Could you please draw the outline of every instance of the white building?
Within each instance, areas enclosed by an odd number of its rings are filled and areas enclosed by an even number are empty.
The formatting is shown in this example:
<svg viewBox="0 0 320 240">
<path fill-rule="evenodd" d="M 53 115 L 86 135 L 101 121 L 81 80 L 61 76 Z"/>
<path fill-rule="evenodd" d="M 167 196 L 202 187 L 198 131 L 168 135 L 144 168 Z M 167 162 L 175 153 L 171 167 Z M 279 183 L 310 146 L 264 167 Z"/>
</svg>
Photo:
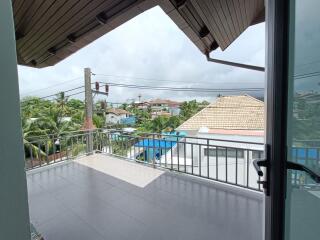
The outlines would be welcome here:
<svg viewBox="0 0 320 240">
<path fill-rule="evenodd" d="M 247 184 L 252 187 L 257 187 L 257 182 L 258 179 L 252 164 L 253 159 L 263 157 L 264 144 L 264 103 L 250 96 L 245 95 L 243 96 L 228 96 L 219 98 L 179 126 L 176 130 L 186 132 L 187 138 L 181 138 L 174 148 L 165 155 L 161 157 L 161 164 L 173 165 L 176 168 L 179 164 L 180 169 L 186 167 L 186 171 L 192 171 L 196 174 L 208 175 L 213 178 L 217 178 L 224 182 L 227 174 L 229 181 L 237 182 Z"/>
<path fill-rule="evenodd" d="M 106 123 L 113 124 L 119 124 L 121 120 L 130 116 L 130 113 L 128 111 L 121 109 L 111 108 L 106 111 Z"/>
<path fill-rule="evenodd" d="M 151 108 L 152 111 L 155 112 L 163 112 L 163 111 L 167 112 L 172 116 L 174 116 L 179 115 L 180 111 L 180 107 L 181 103 L 179 102 L 166 99 L 153 99 L 155 100 L 150 100 L 148 103 Z"/>
<path fill-rule="evenodd" d="M 160 116 L 169 117 L 172 115 L 168 112 L 166 111 L 154 111 L 156 112 L 151 112 L 151 118 L 152 120 Z"/>
</svg>

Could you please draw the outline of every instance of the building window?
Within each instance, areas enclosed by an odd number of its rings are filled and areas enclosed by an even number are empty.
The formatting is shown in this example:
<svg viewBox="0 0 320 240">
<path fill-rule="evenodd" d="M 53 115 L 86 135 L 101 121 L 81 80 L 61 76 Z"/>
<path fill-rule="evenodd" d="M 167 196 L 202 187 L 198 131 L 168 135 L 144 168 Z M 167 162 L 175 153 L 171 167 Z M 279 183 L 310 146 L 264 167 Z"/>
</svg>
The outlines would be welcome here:
<svg viewBox="0 0 320 240">
<path fill-rule="evenodd" d="M 215 148 L 209 148 L 209 152 L 208 153 L 208 148 L 204 148 L 204 156 L 208 156 L 209 153 L 209 157 L 216 157 L 216 151 L 218 151 L 217 153 L 218 157 L 225 157 L 226 155 L 226 149 L 227 151 L 227 157 L 234 158 L 237 156 L 237 158 L 244 158 L 244 150 L 240 149 L 228 148 L 218 148 L 218 150 Z"/>
</svg>

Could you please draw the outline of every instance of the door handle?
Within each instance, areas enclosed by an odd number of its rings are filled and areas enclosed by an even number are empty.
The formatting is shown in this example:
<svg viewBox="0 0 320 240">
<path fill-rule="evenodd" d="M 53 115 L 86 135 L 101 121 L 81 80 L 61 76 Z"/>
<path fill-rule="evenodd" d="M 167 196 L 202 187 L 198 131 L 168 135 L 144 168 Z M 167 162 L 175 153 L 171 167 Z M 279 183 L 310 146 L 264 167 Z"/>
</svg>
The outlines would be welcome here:
<svg viewBox="0 0 320 240">
<path fill-rule="evenodd" d="M 289 161 L 287 161 L 287 169 L 303 171 L 307 173 L 316 183 L 320 183 L 320 175 L 313 171 L 309 168 L 304 165 L 297 163 Z"/>
<path fill-rule="evenodd" d="M 261 177 L 263 176 L 263 170 L 262 172 L 261 167 L 266 167 L 267 165 L 267 160 L 265 159 L 256 159 L 254 160 L 253 161 L 253 165 L 255 169 L 256 170 L 258 175 Z"/>
<path fill-rule="evenodd" d="M 253 165 L 255 169 L 256 170 L 259 177 L 261 177 L 263 176 L 263 172 L 261 168 L 262 167 L 267 167 L 268 165 L 268 161 L 265 159 L 256 159 L 254 160 L 253 161 Z M 257 182 L 258 184 L 262 184 L 263 188 L 263 190 L 264 188 L 266 193 L 268 196 L 268 186 L 267 181 L 263 180 L 260 180 L 260 178 L 259 179 Z"/>
</svg>

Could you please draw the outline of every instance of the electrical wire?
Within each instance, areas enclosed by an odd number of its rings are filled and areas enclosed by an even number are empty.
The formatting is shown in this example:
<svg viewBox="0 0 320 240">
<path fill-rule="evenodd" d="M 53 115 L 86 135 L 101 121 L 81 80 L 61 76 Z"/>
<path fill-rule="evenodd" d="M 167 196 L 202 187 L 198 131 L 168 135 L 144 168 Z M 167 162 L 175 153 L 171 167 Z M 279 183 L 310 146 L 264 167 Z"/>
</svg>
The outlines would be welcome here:
<svg viewBox="0 0 320 240">
<path fill-rule="evenodd" d="M 68 82 L 72 82 L 79 79 L 82 79 L 82 77 L 79 77 L 75 78 L 61 82 L 47 87 L 39 89 L 36 89 L 23 94 L 25 96 L 31 93 L 32 93 L 45 90 L 48 89 L 58 86 L 60 86 L 60 85 Z"/>
<path fill-rule="evenodd" d="M 194 92 L 212 92 L 216 93 L 225 92 L 239 92 L 244 91 L 242 92 L 248 91 L 246 92 L 258 91 L 262 91 L 265 89 L 263 88 L 228 88 L 223 89 L 197 88 L 191 88 L 183 87 L 185 88 L 169 87 L 159 87 L 151 86 L 128 84 L 123 84 L 108 82 L 100 82 L 100 83 L 111 86 L 128 88 L 141 89 L 155 90 L 174 91 Z"/>
<path fill-rule="evenodd" d="M 77 92 L 66 96 L 67 97 L 73 96 L 86 92 L 84 91 L 79 91 L 81 92 Z"/>
<path fill-rule="evenodd" d="M 78 87 L 77 87 L 63 91 L 60 91 L 54 94 L 49 95 L 37 98 L 38 99 L 28 99 L 23 102 L 25 102 L 32 101 L 40 99 L 44 99 L 52 97 L 57 96 L 59 93 L 64 92 L 64 93 L 73 91 L 79 89 L 83 88 L 85 86 L 80 86 Z M 69 97 L 77 94 L 69 94 L 71 95 L 67 95 L 64 97 Z M 76 93 L 78 94 L 84 92 L 83 90 L 82 92 Z"/>
<path fill-rule="evenodd" d="M 126 79 L 144 80 L 154 82 L 172 82 L 185 83 L 185 81 L 168 80 L 164 79 L 150 78 L 138 77 L 126 76 L 120 75 L 104 74 L 97 74 L 95 73 L 96 76 L 103 76 L 110 77 L 121 78 L 125 80 Z M 194 82 L 192 83 L 196 83 L 198 82 Z"/>
<path fill-rule="evenodd" d="M 124 80 L 128 80 L 132 79 L 137 80 L 143 80 L 153 82 L 172 82 L 181 83 L 185 83 L 187 82 L 182 80 L 180 81 L 176 80 L 172 80 L 156 78 L 137 77 L 136 77 L 120 75 L 104 74 L 96 74 L 95 72 L 94 76 L 101 76 L 108 77 L 121 78 L 122 82 Z M 193 83 L 197 84 L 201 83 L 206 84 L 212 84 L 212 82 L 204 81 L 188 81 L 188 83 Z"/>
</svg>

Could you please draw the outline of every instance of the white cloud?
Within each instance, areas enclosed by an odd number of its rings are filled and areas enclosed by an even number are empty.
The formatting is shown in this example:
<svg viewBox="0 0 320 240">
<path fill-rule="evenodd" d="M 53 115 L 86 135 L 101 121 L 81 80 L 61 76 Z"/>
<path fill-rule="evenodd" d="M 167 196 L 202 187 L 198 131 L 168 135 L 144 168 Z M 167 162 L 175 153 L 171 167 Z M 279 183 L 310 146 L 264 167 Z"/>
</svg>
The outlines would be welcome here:
<svg viewBox="0 0 320 240">
<path fill-rule="evenodd" d="M 140 15 L 107 34 L 55 66 L 42 69 L 36 69 L 19 66 L 20 90 L 22 96 L 29 95 L 45 96 L 77 86 L 83 85 L 83 67 L 91 67 L 92 72 L 111 75 L 157 79 L 153 81 L 140 79 L 97 76 L 93 77 L 94 80 L 145 85 L 184 87 L 230 88 L 237 87 L 264 87 L 264 74 L 257 72 L 211 63 L 207 62 L 204 56 L 160 8 L 156 7 Z M 225 52 L 218 50 L 212 53 L 212 57 L 251 64 L 264 65 L 264 23 L 248 28 Z M 184 100 L 190 98 L 205 99 L 212 99 L 216 95 L 207 93 L 202 94 L 196 93 L 127 89 L 111 87 L 108 101 L 122 102 L 130 98 L 136 98 L 140 92 L 143 98 L 150 98 L 159 97 Z M 51 87 L 38 92 L 34 90 L 46 88 Z M 49 86 L 64 83 L 54 87 Z M 66 83 L 68 79 L 74 80 Z M 162 79 L 171 81 L 160 81 Z"/>
</svg>

